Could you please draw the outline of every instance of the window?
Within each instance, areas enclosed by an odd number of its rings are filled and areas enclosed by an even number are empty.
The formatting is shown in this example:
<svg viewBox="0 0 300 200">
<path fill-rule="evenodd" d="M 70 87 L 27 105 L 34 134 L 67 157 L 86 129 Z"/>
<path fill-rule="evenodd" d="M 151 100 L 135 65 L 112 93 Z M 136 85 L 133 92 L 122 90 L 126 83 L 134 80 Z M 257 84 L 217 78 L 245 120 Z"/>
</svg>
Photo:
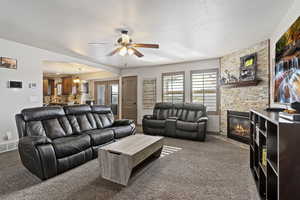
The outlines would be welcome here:
<svg viewBox="0 0 300 200">
<path fill-rule="evenodd" d="M 191 99 L 193 103 L 199 103 L 203 104 L 207 107 L 207 111 L 210 113 L 218 113 L 218 71 L 219 70 L 215 69 L 214 70 L 210 70 L 192 71 L 191 74 Z"/>
<path fill-rule="evenodd" d="M 153 109 L 154 105 L 155 107 L 156 99 L 156 79 L 146 79 L 144 80 L 143 81 L 143 105 L 144 109 Z"/>
<path fill-rule="evenodd" d="M 172 73 L 163 73 L 162 76 L 162 98 L 163 102 L 180 103 L 184 102 L 184 72 L 176 72 Z"/>
<path fill-rule="evenodd" d="M 111 104 L 118 104 L 119 97 L 119 93 L 118 88 L 119 87 L 118 84 L 114 84 L 112 85 L 111 86 Z"/>
</svg>

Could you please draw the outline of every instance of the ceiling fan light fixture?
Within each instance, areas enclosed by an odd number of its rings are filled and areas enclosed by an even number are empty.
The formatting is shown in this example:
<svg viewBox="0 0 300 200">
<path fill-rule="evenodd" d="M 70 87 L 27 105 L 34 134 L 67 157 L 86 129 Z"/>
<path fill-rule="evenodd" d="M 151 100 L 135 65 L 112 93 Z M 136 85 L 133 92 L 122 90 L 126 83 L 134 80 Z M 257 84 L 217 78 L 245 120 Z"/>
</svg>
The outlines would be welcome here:
<svg viewBox="0 0 300 200">
<path fill-rule="evenodd" d="M 119 53 L 121 56 L 125 56 L 127 53 L 128 52 L 126 47 L 125 46 L 121 48 L 119 52 Z"/>
<path fill-rule="evenodd" d="M 132 48 L 128 48 L 127 53 L 129 53 L 127 54 L 131 56 L 135 53 L 134 52 Z"/>
</svg>

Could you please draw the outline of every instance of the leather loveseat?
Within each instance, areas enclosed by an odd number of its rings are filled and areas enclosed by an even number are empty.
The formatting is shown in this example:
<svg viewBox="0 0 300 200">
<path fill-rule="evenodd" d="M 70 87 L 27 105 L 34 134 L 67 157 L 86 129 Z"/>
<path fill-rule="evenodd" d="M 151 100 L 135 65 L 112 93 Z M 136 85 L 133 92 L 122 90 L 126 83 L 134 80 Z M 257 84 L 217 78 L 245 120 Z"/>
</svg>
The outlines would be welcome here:
<svg viewBox="0 0 300 200">
<path fill-rule="evenodd" d="M 207 121 L 206 107 L 202 104 L 186 103 L 180 103 L 176 104 L 168 103 L 157 103 L 154 108 L 153 115 L 145 115 L 143 118 L 143 133 L 151 135 L 160 135 L 170 137 L 176 137 L 186 139 L 191 139 L 195 140 L 204 141 L 206 137 Z"/>
<path fill-rule="evenodd" d="M 97 157 L 97 149 L 102 146 L 113 142 L 117 139 L 131 135 L 135 133 L 135 124 L 130 120 L 115 120 L 112 112 L 110 108 L 105 106 L 74 105 L 64 107 L 56 106 L 32 108 L 22 110 L 21 113 L 16 115 L 16 121 L 19 137 L 19 142 L 18 147 L 20 156 L 23 164 L 27 169 L 38 177 L 43 180 L 47 179 L 82 164 Z"/>
</svg>

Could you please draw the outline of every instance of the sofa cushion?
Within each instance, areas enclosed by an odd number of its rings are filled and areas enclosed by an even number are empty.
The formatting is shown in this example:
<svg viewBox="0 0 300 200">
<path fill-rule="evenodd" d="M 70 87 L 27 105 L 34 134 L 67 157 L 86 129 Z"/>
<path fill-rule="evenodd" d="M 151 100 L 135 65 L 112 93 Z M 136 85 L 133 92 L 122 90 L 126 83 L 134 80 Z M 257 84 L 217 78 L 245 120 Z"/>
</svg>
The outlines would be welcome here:
<svg viewBox="0 0 300 200">
<path fill-rule="evenodd" d="M 97 128 L 95 119 L 94 118 L 91 112 L 92 111 L 90 106 L 86 105 L 73 105 L 69 106 L 65 106 L 64 109 L 68 117 L 68 119 L 72 127 L 73 132 L 76 133 L 80 133 L 84 131 L 95 129 Z"/>
<path fill-rule="evenodd" d="M 56 118 L 62 116 L 66 115 L 65 114 L 64 109 L 63 111 L 62 107 L 56 106 L 51 106 L 47 107 L 39 107 L 24 109 L 21 112 L 25 121 L 38 121 L 47 119 L 51 119 Z"/>
<path fill-rule="evenodd" d="M 28 136 L 46 136 L 46 134 L 41 121 L 28 121 L 30 122 L 26 122 L 25 127 L 27 137 Z"/>
<path fill-rule="evenodd" d="M 78 153 L 87 149 L 91 147 L 91 140 L 89 135 L 81 134 L 83 135 L 74 135 L 58 138 L 53 140 L 52 142 L 57 158 L 60 158 L 72 155 Z"/>
<path fill-rule="evenodd" d="M 201 104 L 188 103 L 184 103 L 186 104 L 183 104 L 183 108 L 181 113 L 178 118 L 183 121 L 191 122 L 195 122 L 205 114 L 206 110 L 205 106 Z"/>
<path fill-rule="evenodd" d="M 189 122 L 178 120 L 177 119 L 176 125 L 177 129 L 188 131 L 197 131 L 198 129 L 198 123 L 193 122 Z"/>
<path fill-rule="evenodd" d="M 91 138 L 92 145 L 95 146 L 101 145 L 112 141 L 114 140 L 114 134 L 113 130 L 109 129 L 98 129 L 94 130 L 90 130 L 85 132 L 84 133 L 89 135 Z"/>
<path fill-rule="evenodd" d="M 95 121 L 98 128 L 107 128 L 112 126 L 114 122 L 114 116 L 112 112 L 110 107 L 109 106 L 95 105 L 96 106 L 92 106 L 92 110 Z"/>
<path fill-rule="evenodd" d="M 74 115 L 86 113 L 91 112 L 91 107 L 88 105 L 70 105 L 68 106 L 64 106 L 64 110 L 67 115 Z"/>
<path fill-rule="evenodd" d="M 117 140 L 118 139 L 128 136 L 132 134 L 132 126 L 128 125 L 124 125 L 126 126 L 118 126 L 110 128 L 114 131 L 114 136 Z"/>
<path fill-rule="evenodd" d="M 60 137 L 66 136 L 66 134 L 64 130 L 61 126 L 58 120 L 59 119 L 47 119 L 49 120 L 44 120 L 43 122 L 43 126 L 45 130 L 47 137 L 52 138 L 50 139 L 54 139 Z"/>
<path fill-rule="evenodd" d="M 159 103 L 155 104 L 155 107 L 153 113 L 154 119 L 163 120 L 167 119 L 168 117 L 172 115 L 172 111 L 173 105 L 172 103 Z"/>
<path fill-rule="evenodd" d="M 165 120 L 145 120 L 145 122 L 144 122 L 146 126 L 154 128 L 164 128 L 165 126 Z"/>
</svg>

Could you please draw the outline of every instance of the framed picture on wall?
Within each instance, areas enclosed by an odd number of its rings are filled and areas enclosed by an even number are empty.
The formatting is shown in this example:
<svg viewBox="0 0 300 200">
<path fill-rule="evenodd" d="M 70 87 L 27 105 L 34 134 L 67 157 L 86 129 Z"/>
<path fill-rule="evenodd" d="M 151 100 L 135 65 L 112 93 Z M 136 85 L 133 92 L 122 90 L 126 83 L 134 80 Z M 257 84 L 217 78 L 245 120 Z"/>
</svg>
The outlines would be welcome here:
<svg viewBox="0 0 300 200">
<path fill-rule="evenodd" d="M 247 81 L 254 80 L 256 79 L 257 67 L 257 53 L 252 53 L 254 54 L 247 55 L 240 58 L 241 63 L 240 70 L 240 78 L 239 76 L 240 81 Z"/>
<path fill-rule="evenodd" d="M 274 89 L 274 102 L 284 104 L 288 104 L 292 103 L 296 101 L 300 102 L 300 16 L 296 20 L 289 28 L 281 37 L 276 43 L 275 54 L 276 54 L 275 59 L 275 66 Z"/>
<path fill-rule="evenodd" d="M 17 69 L 17 60 L 15 59 L 4 57 L 0 57 L 0 67 L 2 68 L 13 69 Z"/>
</svg>

